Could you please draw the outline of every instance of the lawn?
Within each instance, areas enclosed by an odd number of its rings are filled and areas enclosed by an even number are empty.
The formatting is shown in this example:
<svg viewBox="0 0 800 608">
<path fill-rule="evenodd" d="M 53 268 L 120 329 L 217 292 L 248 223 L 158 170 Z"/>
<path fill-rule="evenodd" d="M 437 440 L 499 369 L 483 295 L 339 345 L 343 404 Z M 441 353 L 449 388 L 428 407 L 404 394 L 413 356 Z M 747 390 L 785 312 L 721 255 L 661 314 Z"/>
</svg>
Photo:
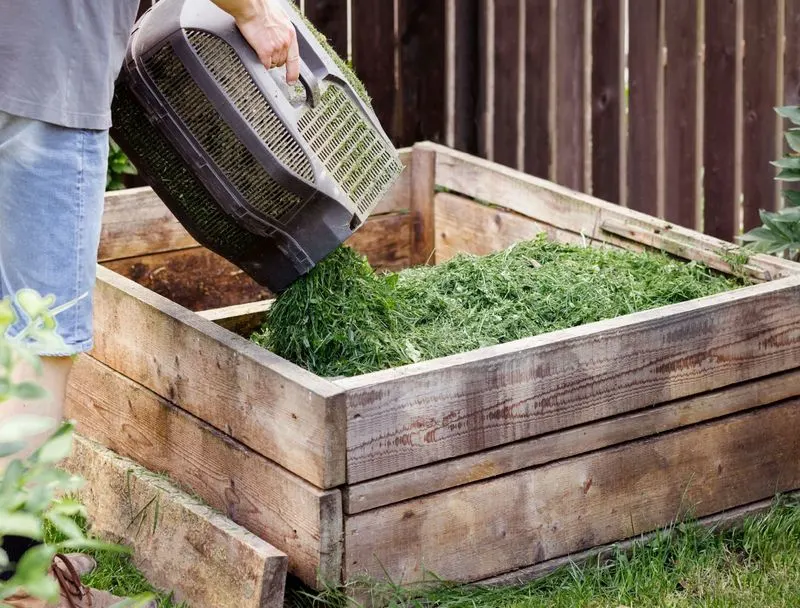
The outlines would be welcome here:
<svg viewBox="0 0 800 608">
<path fill-rule="evenodd" d="M 406 590 L 382 588 L 378 591 L 388 597 L 390 608 L 615 608 L 754 607 L 800 607 L 800 499 L 782 498 L 765 514 L 750 517 L 734 529 L 707 529 L 693 523 L 677 525 L 646 543 L 639 543 L 626 553 L 619 552 L 609 559 L 592 561 L 583 565 L 566 567 L 544 578 L 523 586 L 492 589 L 447 585 L 417 595 Z M 124 555 L 97 554 L 99 568 L 85 579 L 85 583 L 121 594 L 135 594 L 154 590 Z M 348 606 L 340 591 L 332 591 L 315 596 L 291 586 L 287 591 L 286 608 L 338 608 Z M 159 608 L 184 608 L 161 594 Z"/>
</svg>

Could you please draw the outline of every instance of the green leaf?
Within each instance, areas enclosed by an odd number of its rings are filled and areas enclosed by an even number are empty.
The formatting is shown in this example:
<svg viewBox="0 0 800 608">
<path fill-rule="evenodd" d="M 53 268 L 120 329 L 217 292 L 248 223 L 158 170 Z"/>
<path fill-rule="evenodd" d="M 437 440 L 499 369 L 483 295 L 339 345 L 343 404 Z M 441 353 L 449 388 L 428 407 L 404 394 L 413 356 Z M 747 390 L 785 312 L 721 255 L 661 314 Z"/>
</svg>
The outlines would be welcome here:
<svg viewBox="0 0 800 608">
<path fill-rule="evenodd" d="M 0 512 L 0 536 L 12 535 L 41 540 L 42 536 L 42 523 L 41 519 L 29 513 L 19 512 L 8 513 Z"/>
<path fill-rule="evenodd" d="M 800 206 L 800 191 L 796 190 L 791 190 L 787 189 L 782 191 L 782 195 L 788 207 L 796 207 Z"/>
<path fill-rule="evenodd" d="M 16 316 L 11 299 L 8 297 L 4 297 L 0 302 L 0 335 L 4 334 L 11 325 L 13 325 L 16 320 Z"/>
<path fill-rule="evenodd" d="M 125 546 L 101 541 L 97 539 L 87 538 L 75 539 L 67 540 L 57 544 L 56 547 L 59 551 L 103 551 L 126 555 L 130 555 L 132 550 Z"/>
<path fill-rule="evenodd" d="M 800 132 L 795 130 L 791 130 L 785 133 L 786 140 L 790 147 L 796 152 L 800 152 Z"/>
<path fill-rule="evenodd" d="M 25 442 L 16 441 L 14 442 L 0 442 L 0 458 L 5 458 L 9 456 L 13 455 L 19 452 L 25 448 Z"/>
<path fill-rule="evenodd" d="M 47 392 L 44 388 L 37 384 L 32 382 L 24 382 L 12 386 L 11 395 L 20 399 L 27 400 L 36 400 L 41 399 L 47 396 Z"/>
<path fill-rule="evenodd" d="M 781 168 L 792 169 L 796 169 L 800 170 L 800 157 L 785 157 L 770 163 L 775 166 Z"/>
<path fill-rule="evenodd" d="M 35 457 L 37 462 L 45 464 L 53 464 L 59 462 L 65 458 L 70 454 L 72 446 L 72 432 L 73 428 L 71 424 L 65 424 L 44 444 L 37 450 Z"/>
<path fill-rule="evenodd" d="M 68 517 L 82 516 L 86 516 L 86 507 L 75 499 L 67 498 L 62 498 L 54 503 L 50 512 L 56 514 Z"/>
<path fill-rule="evenodd" d="M 52 430 L 56 423 L 54 419 L 42 416 L 30 415 L 18 415 L 6 421 L 0 429 L 0 442 L 6 442 L 17 441 L 31 437 Z"/>
<path fill-rule="evenodd" d="M 86 538 L 83 532 L 73 519 L 54 513 L 48 513 L 47 518 L 56 528 L 60 532 L 70 540 L 77 540 Z"/>
<path fill-rule="evenodd" d="M 776 174 L 776 179 L 782 181 L 793 182 L 800 181 L 800 171 L 792 169 L 782 169 Z"/>
<path fill-rule="evenodd" d="M 795 124 L 800 125 L 800 106 L 784 106 L 780 107 L 776 107 L 775 110 L 780 117 L 791 120 Z"/>
<path fill-rule="evenodd" d="M 17 564 L 14 576 L 8 582 L 10 586 L 23 587 L 27 593 L 37 598 L 53 600 L 59 597 L 59 586 L 54 579 L 47 575 L 56 552 L 54 547 L 44 544 L 40 544 L 26 551 Z"/>
</svg>

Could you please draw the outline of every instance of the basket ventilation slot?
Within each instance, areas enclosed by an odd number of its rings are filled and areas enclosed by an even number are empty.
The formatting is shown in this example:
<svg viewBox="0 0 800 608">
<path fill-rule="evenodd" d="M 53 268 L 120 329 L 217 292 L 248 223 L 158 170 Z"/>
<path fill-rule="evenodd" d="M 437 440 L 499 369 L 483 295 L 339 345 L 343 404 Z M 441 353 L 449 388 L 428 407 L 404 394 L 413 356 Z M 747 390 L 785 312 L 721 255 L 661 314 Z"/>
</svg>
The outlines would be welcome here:
<svg viewBox="0 0 800 608">
<path fill-rule="evenodd" d="M 186 36 L 192 47 L 206 67 L 251 127 L 266 144 L 276 157 L 297 175 L 309 182 L 314 182 L 313 169 L 308 158 L 299 144 L 276 114 L 239 58 L 235 50 L 225 41 L 217 36 L 204 31 L 190 29 L 185 31 Z"/>
<path fill-rule="evenodd" d="M 345 91 L 335 84 L 329 84 L 318 106 L 308 109 L 299 122 L 300 131 L 332 177 L 349 196 L 362 216 L 369 214 L 403 168 L 393 151 L 373 128 L 356 104 L 350 99 Z"/>
<path fill-rule="evenodd" d="M 304 203 L 299 197 L 283 188 L 266 172 L 219 114 L 173 51 L 171 45 L 167 44 L 146 60 L 145 65 L 147 70 L 160 92 L 197 142 L 243 197 L 248 204 L 272 220 L 279 220 L 299 209 Z"/>
</svg>

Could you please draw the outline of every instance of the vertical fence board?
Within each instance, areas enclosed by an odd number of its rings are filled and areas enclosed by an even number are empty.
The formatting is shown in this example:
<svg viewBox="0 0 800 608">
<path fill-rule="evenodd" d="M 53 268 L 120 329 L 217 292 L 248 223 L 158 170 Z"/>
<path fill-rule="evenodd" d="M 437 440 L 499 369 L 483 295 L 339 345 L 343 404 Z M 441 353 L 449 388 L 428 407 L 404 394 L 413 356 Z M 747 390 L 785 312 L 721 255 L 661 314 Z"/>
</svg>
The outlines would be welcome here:
<svg viewBox="0 0 800 608">
<path fill-rule="evenodd" d="M 372 104 L 377 116 L 383 127 L 391 137 L 395 137 L 395 54 L 396 50 L 394 28 L 394 10 L 391 2 L 376 2 L 372 0 L 352 0 L 353 23 L 352 36 L 353 63 L 356 74 L 364 84 L 372 100 Z"/>
<path fill-rule="evenodd" d="M 658 123 L 662 118 L 659 113 L 659 72 L 661 68 L 659 12 L 659 0 L 632 0 L 629 5 L 629 100 L 627 186 L 628 190 L 627 198 L 628 206 L 651 215 L 657 215 L 659 207 L 659 164 L 662 160 Z"/>
<path fill-rule="evenodd" d="M 621 171 L 622 145 L 620 128 L 624 96 L 621 59 L 623 27 L 623 0 L 593 0 L 592 47 L 592 193 L 600 198 L 617 203 L 621 201 Z"/>
<path fill-rule="evenodd" d="M 743 217 L 745 231 L 760 224 L 759 209 L 773 210 L 776 206 L 774 176 L 769 163 L 775 159 L 775 114 L 777 78 L 777 0 L 744 0 L 744 26 L 745 48 L 743 79 L 744 83 L 743 183 L 744 202 Z"/>
<path fill-rule="evenodd" d="M 397 145 L 408 146 L 421 140 L 443 141 L 446 127 L 446 88 L 445 15 L 445 0 L 400 0 L 399 9 L 400 56 L 400 90 L 402 100 L 400 130 L 396 138 Z"/>
<path fill-rule="evenodd" d="M 551 76 L 550 72 L 551 4 L 550 0 L 526 0 L 525 71 L 524 171 L 542 178 L 550 178 L 551 137 L 549 118 Z"/>
<path fill-rule="evenodd" d="M 518 53 L 520 41 L 519 32 L 520 4 L 518 0 L 494 0 L 495 43 L 494 64 L 494 160 L 499 163 L 516 168 L 517 162 L 517 143 L 518 133 L 517 116 L 519 99 L 518 94 L 521 74 Z"/>
<path fill-rule="evenodd" d="M 697 206 L 697 182 L 699 175 L 699 161 L 696 148 L 698 124 L 696 110 L 698 98 L 697 82 L 698 56 L 697 40 L 698 32 L 698 3 L 681 0 L 667 0 L 665 7 L 665 34 L 667 50 L 667 60 L 664 85 L 665 89 L 665 219 L 688 228 L 696 228 Z"/>
<path fill-rule="evenodd" d="M 307 18 L 329 41 L 334 50 L 342 57 L 346 59 L 348 55 L 348 23 L 347 0 L 305 0 L 304 11 Z"/>
<path fill-rule="evenodd" d="M 454 0 L 455 18 L 455 105 L 454 128 L 454 148 L 469 153 L 477 153 L 478 147 L 479 102 L 481 75 L 479 71 L 481 66 L 479 37 L 480 33 L 479 16 L 480 0 Z"/>
<path fill-rule="evenodd" d="M 737 0 L 705 0 L 705 84 L 704 113 L 704 231 L 713 236 L 730 241 L 736 235 L 737 219 L 736 208 L 739 198 L 738 185 L 741 179 L 736 152 L 736 129 L 741 128 L 736 112 L 737 80 Z"/>
<path fill-rule="evenodd" d="M 584 122 L 585 118 L 584 105 L 584 55 L 583 46 L 585 22 L 584 17 L 584 0 L 559 0 L 555 5 L 556 42 L 555 59 L 556 112 L 555 181 L 560 184 L 578 190 L 584 190 Z"/>
</svg>

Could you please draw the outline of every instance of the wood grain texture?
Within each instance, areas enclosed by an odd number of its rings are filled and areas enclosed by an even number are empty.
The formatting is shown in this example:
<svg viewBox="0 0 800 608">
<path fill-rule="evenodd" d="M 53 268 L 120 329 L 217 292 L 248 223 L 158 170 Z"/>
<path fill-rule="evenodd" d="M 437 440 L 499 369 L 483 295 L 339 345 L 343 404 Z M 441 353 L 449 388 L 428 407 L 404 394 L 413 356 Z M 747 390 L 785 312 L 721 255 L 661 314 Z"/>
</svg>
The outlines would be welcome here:
<svg viewBox="0 0 800 608">
<path fill-rule="evenodd" d="M 635 548 L 648 544 L 658 536 L 660 538 L 673 536 L 677 528 L 668 528 L 583 551 L 541 562 L 535 565 L 480 581 L 480 585 L 489 587 L 508 586 L 518 586 L 537 579 L 564 567 L 578 566 L 591 562 L 596 563 L 616 557 L 619 553 L 630 554 Z M 692 522 L 700 526 L 720 531 L 740 526 L 745 520 L 769 511 L 775 504 L 774 497 L 727 510 L 705 517 L 695 518 Z M 797 492 L 791 492 L 784 495 L 796 499 L 800 496 Z"/>
<path fill-rule="evenodd" d="M 701 517 L 761 500 L 800 487 L 800 399 L 585 455 L 346 518 L 345 525 L 345 579 L 364 574 L 382 578 L 389 577 L 396 585 L 421 580 L 428 572 L 446 580 L 474 581 L 654 530 L 688 514 Z"/>
<path fill-rule="evenodd" d="M 446 68 L 445 37 L 445 0 L 398 0 L 400 70 L 400 82 L 399 91 L 402 99 L 400 129 L 395 135 L 394 140 L 397 144 L 409 146 L 417 142 L 427 140 L 443 142 L 446 128 L 445 105 Z"/>
<path fill-rule="evenodd" d="M 698 6 L 696 2 L 686 2 L 682 0 L 665 0 L 665 35 L 668 55 L 664 82 L 665 123 L 665 219 L 688 228 L 699 228 L 697 222 L 699 199 L 698 185 L 700 164 L 697 143 L 697 129 L 699 125 L 697 113 L 698 92 L 697 83 L 698 57 Z"/>
<path fill-rule="evenodd" d="M 338 387 L 299 368 L 213 323 L 100 266 L 95 297 L 96 340 L 92 355 L 105 364 L 317 486 L 325 489 L 344 483 L 344 412 L 338 401 Z"/>
<path fill-rule="evenodd" d="M 737 90 L 737 0 L 705 0 L 706 51 L 704 72 L 705 76 L 704 116 L 703 123 L 705 144 L 704 149 L 704 232 L 719 238 L 732 241 L 737 232 L 737 207 L 740 193 L 741 171 L 736 155 L 736 130 L 741 128 L 741 123 L 736 114 L 736 104 L 731 102 L 736 98 Z"/>
<path fill-rule="evenodd" d="M 268 543 L 158 475 L 86 438 L 76 434 L 71 455 L 59 466 L 83 479 L 85 484 L 78 493 L 78 498 L 87 509 L 92 534 L 111 542 L 120 542 L 131 548 L 133 562 L 152 584 L 173 594 L 174 601 L 196 606 L 213 606 L 217 608 L 283 608 L 288 557 Z"/>
<path fill-rule="evenodd" d="M 646 437 L 753 408 L 800 396 L 800 369 L 687 398 L 617 417 L 594 422 L 455 459 L 349 486 L 343 492 L 345 514 L 353 514 L 431 494 L 450 488 L 501 475 Z"/>
<path fill-rule="evenodd" d="M 435 360 L 337 381 L 347 392 L 347 473 L 351 484 L 516 441 L 800 367 L 800 276 L 542 335 Z"/>
<path fill-rule="evenodd" d="M 660 133 L 659 122 L 664 121 L 659 98 L 661 94 L 660 74 L 663 70 L 661 59 L 661 42 L 659 12 L 659 0 L 636 0 L 629 3 L 630 34 L 629 63 L 629 130 L 627 176 L 627 206 L 653 216 L 658 216 L 663 193 L 659 181 L 660 168 L 663 164 L 663 141 L 659 140 Z"/>
<path fill-rule="evenodd" d="M 551 49 L 550 43 L 551 35 L 552 3 L 548 0 L 525 0 L 526 4 L 525 10 L 526 20 L 525 60 L 524 171 L 542 178 L 549 178 L 551 173 L 551 156 L 552 136 L 549 119 L 550 107 L 550 98 L 549 91 L 551 79 L 550 67 Z"/>
<path fill-rule="evenodd" d="M 410 265 L 417 265 L 425 264 L 431 261 L 434 250 L 435 233 L 434 216 L 434 200 L 436 177 L 436 152 L 419 143 L 414 149 L 411 158 L 411 244 Z"/>
<path fill-rule="evenodd" d="M 494 0 L 495 53 L 493 58 L 494 64 L 494 94 L 493 158 L 496 162 L 513 167 L 517 167 L 517 150 L 519 133 L 517 117 L 520 99 L 518 93 L 522 67 L 519 60 L 521 4 L 520 0 Z"/>
<path fill-rule="evenodd" d="M 669 231 L 672 237 L 718 253 L 736 248 L 732 244 L 698 232 L 668 223 L 632 209 L 625 208 L 494 163 L 439 146 L 434 146 L 437 152 L 437 185 L 459 194 L 491 203 L 569 231 L 585 235 L 587 239 L 598 239 L 625 246 L 624 240 L 602 235 L 602 223 L 611 220 L 627 222 L 657 231 Z M 749 263 L 768 272 L 773 279 L 798 273 L 800 265 L 777 257 L 758 254 L 750 256 Z"/>
<path fill-rule="evenodd" d="M 743 75 L 744 82 L 743 169 L 743 222 L 745 231 L 761 224 L 759 210 L 775 210 L 777 205 L 774 174 L 770 164 L 776 157 L 776 116 L 773 108 L 778 105 L 777 92 L 777 54 L 778 46 L 777 23 L 777 0 L 755 1 L 749 0 L 744 3 L 744 31 L 745 45 Z"/>
<path fill-rule="evenodd" d="M 592 194 L 614 203 L 622 202 L 621 173 L 621 160 L 623 156 L 621 129 L 624 96 L 622 67 L 624 2 L 620 0 L 594 0 L 592 7 L 593 14 L 592 37 Z"/>
<path fill-rule="evenodd" d="M 372 106 L 384 130 L 393 138 L 397 135 L 396 121 L 400 107 L 396 102 L 395 71 L 395 56 L 397 51 L 394 30 L 394 3 L 371 0 L 352 0 L 352 16 L 353 20 L 352 39 L 353 63 L 355 72 L 366 88 L 372 100 Z"/>
<path fill-rule="evenodd" d="M 165 473 L 185 490 L 198 495 L 207 503 L 288 555 L 290 571 L 306 583 L 316 586 L 319 578 L 338 580 L 341 557 L 341 497 L 338 491 L 322 491 L 235 441 L 136 383 L 87 356 L 80 356 L 77 361 L 70 383 L 67 402 L 67 415 L 76 420 L 79 433 L 157 473 Z"/>
<path fill-rule="evenodd" d="M 347 0 L 305 0 L 304 7 L 305 14 L 318 31 L 325 35 L 334 50 L 344 59 L 348 59 L 348 21 Z"/>
<path fill-rule="evenodd" d="M 266 311 L 273 305 L 274 300 L 265 300 L 265 301 L 249 303 L 197 312 L 202 317 L 212 321 L 224 328 L 243 337 L 247 338 L 264 323 Z"/>
<path fill-rule="evenodd" d="M 484 255 L 505 249 L 516 243 L 534 238 L 544 231 L 550 239 L 566 243 L 580 244 L 587 242 L 578 234 L 557 228 L 545 222 L 534 220 L 518 213 L 496 207 L 490 207 L 463 197 L 447 193 L 438 193 L 435 198 L 436 248 L 436 262 L 440 263 L 449 259 L 458 253 L 468 253 L 478 255 Z M 601 241 L 587 241 L 593 244 L 607 245 Z M 638 249 L 634 244 L 628 249 Z"/>
<path fill-rule="evenodd" d="M 261 300 L 271 297 L 271 292 L 257 283 L 243 271 L 222 257 L 203 247 L 194 247 L 179 250 L 133 257 L 104 263 L 105 267 L 190 310 L 194 311 L 231 305 L 244 302 Z"/>
<path fill-rule="evenodd" d="M 174 216 L 149 187 L 140 187 L 106 193 L 98 258 L 100 262 L 192 247 L 199 245 L 180 224 Z"/>
<path fill-rule="evenodd" d="M 555 170 L 553 180 L 557 183 L 578 190 L 585 189 L 585 152 L 586 144 L 584 130 L 585 119 L 584 90 L 584 30 L 586 26 L 584 16 L 584 0 L 559 0 L 555 5 L 555 69 L 554 80 L 556 88 L 555 125 Z"/>
</svg>

